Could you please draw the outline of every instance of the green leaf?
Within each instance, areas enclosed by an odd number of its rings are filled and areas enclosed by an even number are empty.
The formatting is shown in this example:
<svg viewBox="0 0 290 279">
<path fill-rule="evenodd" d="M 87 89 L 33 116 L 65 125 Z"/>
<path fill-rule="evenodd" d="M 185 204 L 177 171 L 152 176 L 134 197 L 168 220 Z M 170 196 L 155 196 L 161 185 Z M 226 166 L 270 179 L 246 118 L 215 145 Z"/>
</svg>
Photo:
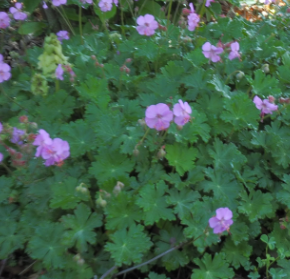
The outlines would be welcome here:
<svg viewBox="0 0 290 279">
<path fill-rule="evenodd" d="M 215 254 L 215 256 L 212 260 L 212 256 L 210 254 L 206 253 L 202 259 L 195 259 L 194 262 L 198 265 L 200 269 L 194 269 L 192 274 L 191 279 L 227 279 L 232 278 L 235 274 L 228 264 L 225 260 L 225 255 L 220 253 L 221 254 Z"/>
<path fill-rule="evenodd" d="M 146 225 L 152 225 L 157 222 L 161 219 L 166 220 L 171 220 L 169 221 L 175 220 L 175 216 L 172 209 L 168 207 L 168 205 L 166 202 L 166 197 L 164 196 L 166 189 L 167 191 L 167 187 L 164 182 L 165 181 L 161 181 L 155 185 L 148 184 L 143 186 L 139 193 L 140 197 L 136 199 L 136 204 L 143 209 L 144 213 L 144 221 Z"/>
<path fill-rule="evenodd" d="M 236 245 L 234 243 L 231 239 L 227 238 L 226 242 L 222 250 L 225 254 L 225 257 L 228 263 L 236 269 L 237 269 L 241 266 L 242 266 L 247 270 L 249 270 L 251 265 L 250 261 L 250 257 L 252 253 L 253 248 L 246 242 L 241 242 L 240 244 Z"/>
<path fill-rule="evenodd" d="M 246 158 L 238 149 L 233 143 L 228 144 L 224 144 L 217 138 L 216 138 L 213 144 L 213 149 L 209 149 L 208 151 L 210 155 L 214 160 L 214 169 L 217 170 L 224 170 L 228 171 L 235 170 L 240 170 L 242 167 L 244 163 L 246 163 L 247 159 Z"/>
<path fill-rule="evenodd" d="M 241 199 L 239 208 L 239 212 L 240 212 L 247 215 L 249 219 L 250 222 L 254 222 L 256 220 L 260 218 L 264 218 L 265 216 L 269 217 L 273 217 L 275 213 L 273 207 L 274 205 L 272 201 L 273 197 L 270 193 L 266 193 L 264 194 L 259 190 L 255 191 L 251 191 L 249 195 L 249 196 L 244 192 L 241 193 Z"/>
<path fill-rule="evenodd" d="M 122 180 L 121 177 L 128 177 L 128 174 L 133 170 L 134 162 L 129 159 L 125 155 L 121 154 L 116 151 L 111 153 L 109 150 L 101 150 L 99 154 L 96 157 L 96 162 L 93 162 L 89 170 L 90 174 L 94 175 L 100 184 L 101 183 L 111 180 L 116 181 Z"/>
<path fill-rule="evenodd" d="M 34 259 L 42 260 L 44 266 L 48 269 L 56 268 L 60 268 L 64 267 L 65 263 L 64 253 L 67 251 L 61 242 L 61 238 L 63 233 L 63 228 L 61 224 L 57 223 L 51 223 L 45 222 L 38 225 L 28 244 L 27 252 L 29 252 L 30 256 Z"/>
<path fill-rule="evenodd" d="M 13 179 L 9 177 L 6 177 L 2 175 L 0 178 L 0 203 L 7 202 L 12 190 L 11 187 L 12 187 L 14 183 L 13 184 Z"/>
<path fill-rule="evenodd" d="M 224 81 L 222 81 L 218 75 L 213 75 L 213 79 L 209 81 L 208 82 L 208 83 L 213 85 L 213 87 L 217 92 L 221 93 L 223 97 L 227 98 L 231 98 L 231 94 L 229 86 L 225 85 Z"/>
<path fill-rule="evenodd" d="M 127 193 L 121 192 L 118 196 L 114 198 L 109 202 L 105 208 L 106 216 L 107 214 L 106 223 L 106 229 L 111 230 L 126 228 L 132 226 L 137 221 L 142 220 L 143 214 L 139 207 L 134 203 L 134 198 Z"/>
<path fill-rule="evenodd" d="M 29 12 L 30 13 L 31 13 L 40 5 L 41 1 L 42 0 L 36 0 L 32 1 L 28 0 L 24 0 L 23 2 L 24 6 L 24 10 Z M 23 25 L 20 26 L 20 27 L 21 28 Z"/>
<path fill-rule="evenodd" d="M 198 188 L 197 189 L 201 190 L 207 193 L 211 191 L 212 191 L 215 198 L 219 199 L 221 203 L 227 204 L 231 204 L 233 207 L 235 204 L 235 199 L 238 195 L 241 189 L 241 187 L 239 183 L 237 183 L 236 178 L 232 175 L 223 171 L 218 171 L 218 169 L 207 168 L 205 171 L 205 176 L 210 180 L 205 180 L 198 184 Z"/>
<path fill-rule="evenodd" d="M 68 142 L 70 146 L 70 153 L 72 158 L 74 158 L 83 155 L 88 151 L 92 149 L 96 148 L 96 139 L 95 134 L 92 130 L 87 123 L 82 120 L 78 120 L 75 122 L 70 122 L 69 124 L 65 125 L 62 126 L 62 139 L 68 141 Z"/>
<path fill-rule="evenodd" d="M 90 208 L 84 204 L 79 204 L 74 212 L 74 215 L 67 215 L 62 217 L 63 225 L 64 223 L 65 228 L 69 229 L 64 234 L 64 242 L 70 247 L 75 245 L 79 252 L 83 253 L 87 251 L 88 247 L 87 243 L 94 244 L 96 243 L 96 234 L 93 230 L 98 227 L 102 226 L 102 222 L 101 220 L 102 216 L 95 213 L 92 213 Z"/>
<path fill-rule="evenodd" d="M 117 266 L 121 266 L 123 264 L 130 265 L 133 263 L 138 263 L 142 260 L 144 253 L 148 251 L 152 245 L 152 243 L 145 233 L 144 234 L 143 226 L 139 225 L 132 225 L 128 230 L 124 229 L 117 231 L 110 236 L 112 242 L 107 243 L 105 246 L 105 250 L 111 253 L 111 257 L 114 259 Z"/>
<path fill-rule="evenodd" d="M 176 189 L 171 189 L 167 192 L 169 192 L 170 196 L 168 196 L 166 200 L 169 205 L 173 205 L 174 207 L 174 213 L 177 214 L 180 219 L 182 219 L 186 217 L 192 216 L 192 207 L 195 202 L 200 198 L 200 196 L 198 192 L 187 189 L 181 190 L 183 191 L 179 191 Z"/>
<path fill-rule="evenodd" d="M 32 34 L 36 33 L 38 35 L 42 33 L 47 26 L 45 23 L 41 22 L 24 22 L 18 29 L 18 33 L 21 35 L 25 35 Z M 30 2 L 32 2 L 31 0 Z"/>
<path fill-rule="evenodd" d="M 72 177 L 70 177 L 65 180 L 61 182 L 54 183 L 51 187 L 53 195 L 51 196 L 53 197 L 51 201 L 50 202 L 50 207 L 53 208 L 71 209 L 75 208 L 80 201 L 88 201 L 89 197 L 88 194 L 77 191 L 76 188 L 79 184 L 77 179 Z"/>
<path fill-rule="evenodd" d="M 183 233 L 183 228 L 178 226 L 167 225 L 165 229 L 160 230 L 159 234 L 156 238 L 156 243 L 155 254 L 158 255 L 182 243 L 185 239 Z M 186 253 L 185 247 L 181 250 L 176 250 L 162 257 L 161 260 L 167 271 L 176 270 L 181 266 L 185 266 L 189 261 L 188 253 Z"/>
<path fill-rule="evenodd" d="M 182 176 L 185 172 L 190 170 L 194 168 L 194 160 L 196 159 L 197 151 L 195 148 L 187 148 L 181 145 L 175 143 L 174 145 L 166 145 L 166 149 L 167 155 L 166 153 L 166 158 L 169 162 L 170 165 L 175 167 L 177 172 Z"/>
<path fill-rule="evenodd" d="M 108 84 L 107 80 L 103 79 L 98 79 L 95 77 L 88 74 L 87 77 L 86 81 L 81 83 L 81 84 L 77 89 L 81 97 L 85 100 L 90 102 L 93 101 L 100 109 L 104 109 L 107 108 L 108 104 L 110 101 L 110 97 L 108 88 Z"/>
<path fill-rule="evenodd" d="M 4 259 L 6 258 L 16 250 L 23 247 L 23 243 L 25 242 L 25 237 L 24 239 L 22 232 L 21 234 L 20 227 L 16 222 L 3 223 L 2 224 L 0 231 L 0 258 Z"/>
<path fill-rule="evenodd" d="M 253 73 L 255 74 L 255 79 L 253 80 L 249 77 L 248 80 L 252 86 L 253 93 L 260 96 L 267 97 L 268 95 L 272 95 L 279 94 L 281 90 L 278 87 L 279 81 L 275 78 L 268 75 L 266 76 L 262 70 L 257 70 Z"/>
<path fill-rule="evenodd" d="M 252 100 L 250 100 L 246 94 L 241 92 L 235 95 L 230 99 L 225 99 L 225 105 L 221 117 L 224 121 L 232 124 L 235 130 L 244 129 L 242 128 L 253 129 L 257 129 L 260 117 L 259 114 L 259 110 L 257 110 Z"/>
</svg>

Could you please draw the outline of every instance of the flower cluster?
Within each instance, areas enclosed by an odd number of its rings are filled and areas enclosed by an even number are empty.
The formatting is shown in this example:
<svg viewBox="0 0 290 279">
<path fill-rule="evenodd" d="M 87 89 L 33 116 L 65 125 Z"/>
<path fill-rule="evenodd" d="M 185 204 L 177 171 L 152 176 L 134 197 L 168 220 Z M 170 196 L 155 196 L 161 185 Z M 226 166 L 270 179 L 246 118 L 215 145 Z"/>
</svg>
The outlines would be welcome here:
<svg viewBox="0 0 290 279">
<path fill-rule="evenodd" d="M 186 124 L 190 119 L 190 115 L 192 112 L 191 108 L 188 104 L 187 102 L 182 103 L 182 100 L 179 100 L 179 103 L 174 105 L 173 109 L 173 113 L 170 109 L 167 104 L 161 103 L 154 105 L 149 106 L 146 110 L 145 115 L 145 121 L 146 125 L 150 128 L 155 129 L 158 131 L 161 131 L 166 129 L 169 128 L 170 124 L 174 117 L 174 121 L 178 126 L 182 126 Z"/>
<path fill-rule="evenodd" d="M 2 55 L 0 53 L 0 83 L 1 83 L 10 79 L 11 78 L 11 74 L 10 72 L 11 68 L 8 64 L 4 63 L 4 59 Z"/>
<path fill-rule="evenodd" d="M 52 0 L 53 7 L 54 6 L 58 6 L 63 5 L 67 3 L 67 0 Z"/>
<path fill-rule="evenodd" d="M 196 27 L 197 27 L 200 20 L 200 16 L 196 13 L 195 12 L 194 8 L 192 3 L 189 4 L 190 8 L 190 12 L 188 16 L 188 30 L 190 31 L 194 31 Z"/>
<path fill-rule="evenodd" d="M 8 14 L 5 12 L 0 12 L 0 29 L 7 29 L 5 28 L 9 27 L 10 23 L 10 19 Z"/>
<path fill-rule="evenodd" d="M 209 219 L 209 226 L 215 230 L 212 231 L 216 234 L 219 234 L 225 231 L 229 231 L 230 226 L 233 224 L 233 220 L 232 219 L 233 215 L 231 210 L 228 208 L 220 208 L 216 210 L 216 216 L 213 217 Z"/>
<path fill-rule="evenodd" d="M 60 80 L 61 80 L 65 79 L 63 77 L 64 72 L 63 68 L 67 69 L 66 70 L 70 75 L 70 81 L 74 81 L 74 79 L 76 75 L 72 69 L 69 65 L 65 65 L 59 64 L 58 65 L 55 71 L 55 77 Z"/>
<path fill-rule="evenodd" d="M 101 0 L 98 4 L 99 8 L 100 6 L 101 11 L 106 12 L 111 11 L 111 10 L 113 6 L 114 3 L 117 7 L 118 5 L 118 0 Z"/>
<path fill-rule="evenodd" d="M 27 18 L 27 14 L 23 12 L 22 11 L 22 3 L 15 3 L 15 7 L 11 7 L 9 10 L 9 12 L 14 16 L 12 17 L 16 20 L 20 20 L 22 21 L 26 19 Z"/>
<path fill-rule="evenodd" d="M 275 111 L 278 110 L 278 105 L 273 104 L 274 100 L 275 101 L 274 97 L 270 96 L 269 97 L 268 99 L 264 99 L 264 100 L 261 99 L 257 96 L 255 96 L 253 100 L 253 101 L 256 106 L 256 108 L 260 110 L 261 112 L 261 122 L 263 122 L 264 115 L 267 114 L 272 114 L 274 110 Z"/>
<path fill-rule="evenodd" d="M 40 129 L 38 134 L 35 139 L 33 143 L 33 145 L 37 146 L 36 155 L 35 153 L 36 158 L 41 156 L 45 161 L 46 159 L 45 164 L 46 166 L 55 165 L 62 165 L 63 161 L 64 160 L 70 156 L 70 151 L 69 153 L 70 148 L 68 142 L 63 140 L 59 138 L 51 139 L 49 135 L 45 130 L 41 129 Z"/>
<path fill-rule="evenodd" d="M 240 58 L 240 54 L 239 51 L 240 47 L 238 42 L 234 42 L 225 44 L 223 44 L 220 42 L 219 42 L 217 47 L 213 45 L 212 45 L 208 42 L 206 42 L 202 47 L 202 51 L 205 57 L 209 59 L 213 62 L 217 62 L 221 60 L 220 56 L 219 55 L 224 52 L 225 47 L 231 49 L 228 57 L 231 61 L 232 60 L 236 58 Z"/>
<path fill-rule="evenodd" d="M 69 35 L 68 31 L 63 30 L 59 31 L 57 34 L 56 32 L 57 38 L 60 42 L 61 44 L 63 40 L 69 40 Z"/>
<path fill-rule="evenodd" d="M 143 16 L 139 16 L 137 19 L 137 21 L 138 27 L 137 25 L 136 29 L 140 35 L 151 36 L 155 33 L 155 30 L 159 27 L 158 23 L 155 19 L 153 15 L 147 14 Z"/>
</svg>

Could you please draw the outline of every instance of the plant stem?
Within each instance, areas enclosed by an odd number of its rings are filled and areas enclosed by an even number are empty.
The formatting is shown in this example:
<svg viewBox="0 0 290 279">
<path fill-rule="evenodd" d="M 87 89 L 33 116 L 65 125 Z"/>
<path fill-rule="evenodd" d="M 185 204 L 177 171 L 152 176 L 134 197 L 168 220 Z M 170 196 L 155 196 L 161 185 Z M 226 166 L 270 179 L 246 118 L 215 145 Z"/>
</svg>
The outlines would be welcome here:
<svg viewBox="0 0 290 279">
<path fill-rule="evenodd" d="M 122 29 L 122 35 L 125 36 L 124 21 L 123 8 L 120 4 L 121 12 L 121 22 L 122 26 L 121 31 Z"/>
<path fill-rule="evenodd" d="M 114 266 L 110 269 L 104 274 L 99 278 L 102 279 L 103 279 L 108 276 L 111 272 L 117 268 L 117 266 Z"/>
<path fill-rule="evenodd" d="M 66 23 L 67 25 L 70 29 L 73 35 L 75 35 L 75 33 L 71 25 L 69 20 L 66 15 L 64 8 L 61 6 L 61 10 L 57 9 L 58 11 L 59 12 Z"/>
<path fill-rule="evenodd" d="M 82 25 L 82 8 L 83 7 L 79 6 L 79 30 L 81 38 L 81 43 L 83 46 L 84 42 L 83 40 Z"/>
<path fill-rule="evenodd" d="M 205 8 L 206 0 L 204 0 L 201 6 L 200 5 L 201 9 L 200 7 L 198 13 L 200 17 L 200 19 L 201 19 L 205 11 Z"/>
<path fill-rule="evenodd" d="M 167 17 L 167 28 L 169 24 L 170 17 L 172 6 L 173 0 L 170 0 L 168 12 Z"/>
</svg>

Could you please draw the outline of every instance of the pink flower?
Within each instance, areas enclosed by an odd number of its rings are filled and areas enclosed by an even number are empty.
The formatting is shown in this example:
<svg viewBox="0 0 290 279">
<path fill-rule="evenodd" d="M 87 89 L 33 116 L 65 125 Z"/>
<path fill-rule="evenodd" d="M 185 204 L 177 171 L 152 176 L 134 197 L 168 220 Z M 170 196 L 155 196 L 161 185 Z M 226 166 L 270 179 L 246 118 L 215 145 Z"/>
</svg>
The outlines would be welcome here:
<svg viewBox="0 0 290 279">
<path fill-rule="evenodd" d="M 205 6 L 208 7 L 212 4 L 210 3 L 215 1 L 213 0 L 206 0 L 206 2 Z"/>
<path fill-rule="evenodd" d="M 3 125 L 0 121 L 0 134 L 3 130 Z"/>
<path fill-rule="evenodd" d="M 20 145 L 24 144 L 23 143 L 23 136 L 25 135 L 25 131 L 24 130 L 18 129 L 14 127 L 13 128 L 12 139 L 10 141 L 15 144 Z"/>
<path fill-rule="evenodd" d="M 197 27 L 200 20 L 200 16 L 196 13 L 195 12 L 194 7 L 192 3 L 189 4 L 190 8 L 190 12 L 187 18 L 188 18 L 188 30 L 190 31 L 194 31 L 196 27 Z"/>
<path fill-rule="evenodd" d="M 15 8 L 13 7 L 10 8 L 9 11 L 13 16 L 15 20 L 25 20 L 27 18 L 27 14 L 23 12 L 22 11 L 22 4 L 20 3 L 15 3 Z"/>
<path fill-rule="evenodd" d="M 106 12 L 111 10 L 112 8 L 113 1 L 111 0 L 101 0 L 98 4 L 99 8 L 100 6 L 101 11 Z"/>
<path fill-rule="evenodd" d="M 10 69 L 11 71 L 11 69 L 9 65 L 0 61 L 0 83 L 4 82 L 5 81 L 10 79 L 11 77 Z M 3 60 L 3 57 L 1 54 L 2 58 Z"/>
<path fill-rule="evenodd" d="M 177 125 L 182 126 L 186 124 L 190 119 L 190 115 L 188 115 L 192 113 L 192 110 L 190 106 L 189 106 L 187 102 L 182 103 L 184 102 L 182 100 L 178 100 L 179 103 L 174 105 L 173 109 L 173 113 L 175 116 L 174 121 Z"/>
<path fill-rule="evenodd" d="M 55 74 L 55 75 L 57 79 L 62 80 L 64 79 L 63 76 L 64 71 L 61 64 L 59 64 L 56 69 Z"/>
<path fill-rule="evenodd" d="M 228 231 L 230 226 L 233 224 L 233 220 L 231 220 L 233 215 L 231 210 L 227 208 L 220 208 L 216 210 L 216 216 L 213 217 L 209 219 L 209 226 L 214 229 L 213 233 L 217 234 L 221 233 L 225 231 Z"/>
<path fill-rule="evenodd" d="M 231 49 L 231 51 L 229 55 L 229 59 L 232 60 L 236 58 L 240 58 L 239 49 L 240 47 L 238 42 L 235 42 L 230 45 Z"/>
<path fill-rule="evenodd" d="M 48 9 L 48 7 L 45 1 L 43 1 L 43 7 L 42 5 L 43 9 Z"/>
<path fill-rule="evenodd" d="M 136 29 L 140 35 L 150 36 L 154 34 L 156 29 L 158 28 L 158 23 L 155 19 L 153 15 L 147 14 L 143 16 L 139 16 L 137 19 L 137 24 L 140 25 L 136 27 Z"/>
<path fill-rule="evenodd" d="M 3 160 L 4 156 L 1 152 L 0 155 L 0 164 Z"/>
<path fill-rule="evenodd" d="M 265 114 L 272 114 L 272 112 L 277 110 L 278 108 L 278 106 L 274 104 L 270 103 L 268 99 L 264 99 L 263 101 L 257 96 L 255 96 L 253 100 L 253 101 L 255 104 L 257 109 L 261 110 L 261 116 L 263 116 Z"/>
<path fill-rule="evenodd" d="M 59 6 L 67 3 L 67 0 L 52 0 L 52 4 L 55 6 Z"/>
<path fill-rule="evenodd" d="M 43 148 L 42 153 L 42 158 L 46 160 L 45 165 L 48 166 L 56 164 L 61 164 L 63 160 L 64 160 L 70 156 L 70 151 L 69 153 L 70 148 L 68 142 L 63 140 L 59 138 L 56 138 L 52 140 L 52 144 L 51 145 L 47 145 Z"/>
<path fill-rule="evenodd" d="M 52 140 L 49 135 L 45 130 L 41 129 L 37 132 L 39 133 L 36 137 L 33 143 L 34 146 L 38 146 L 37 149 L 35 156 L 38 157 L 42 155 L 42 152 L 46 146 L 48 146 L 52 144 Z"/>
<path fill-rule="evenodd" d="M 69 40 L 69 35 L 68 31 L 63 30 L 61 31 L 60 31 L 56 33 L 58 39 L 62 44 L 62 40 Z"/>
<path fill-rule="evenodd" d="M 223 48 L 219 47 L 216 47 L 212 45 L 208 42 L 206 42 L 202 47 L 203 53 L 205 57 L 210 59 L 212 62 L 216 62 L 220 61 L 220 58 L 219 53 L 220 55 L 223 51 Z"/>
<path fill-rule="evenodd" d="M 166 104 L 160 103 L 158 104 L 149 106 L 146 110 L 145 115 L 145 121 L 148 127 L 159 131 L 167 129 L 170 125 L 170 121 L 171 122 L 173 118 L 173 114 L 172 112 Z"/>
<path fill-rule="evenodd" d="M 265 0 L 265 4 L 264 2 L 265 5 L 272 3 L 275 3 L 275 0 Z"/>
<path fill-rule="evenodd" d="M 8 14 L 4 12 L 0 12 L 0 29 L 4 29 L 7 28 L 10 24 L 10 19 Z"/>
<path fill-rule="evenodd" d="M 117 7 L 118 5 L 118 0 L 113 0 L 113 2 Z"/>
</svg>

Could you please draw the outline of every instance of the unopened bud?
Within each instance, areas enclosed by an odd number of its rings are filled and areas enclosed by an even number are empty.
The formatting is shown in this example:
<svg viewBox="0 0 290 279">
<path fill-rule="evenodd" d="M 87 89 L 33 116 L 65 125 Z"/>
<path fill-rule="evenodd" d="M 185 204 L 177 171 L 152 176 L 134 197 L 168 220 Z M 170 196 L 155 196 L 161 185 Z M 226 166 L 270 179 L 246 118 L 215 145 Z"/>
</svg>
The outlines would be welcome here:
<svg viewBox="0 0 290 279">
<path fill-rule="evenodd" d="M 140 153 L 140 151 L 136 148 L 134 148 L 133 153 L 134 156 L 137 157 L 138 157 L 138 156 Z"/>
<path fill-rule="evenodd" d="M 244 76 L 244 72 L 240 71 L 236 74 L 236 78 L 239 82 Z"/>
<path fill-rule="evenodd" d="M 33 129 L 37 129 L 38 128 L 38 124 L 34 122 L 30 122 L 30 127 Z"/>
<path fill-rule="evenodd" d="M 78 254 L 76 254 L 73 258 L 74 261 L 77 261 L 81 259 L 81 256 Z"/>
<path fill-rule="evenodd" d="M 80 258 L 81 259 L 77 260 L 77 264 L 79 265 L 83 265 L 85 263 L 84 259 Z"/>
<path fill-rule="evenodd" d="M 183 8 L 182 10 L 182 14 L 185 15 L 189 15 L 191 12 L 191 10 L 186 8 Z"/>
<path fill-rule="evenodd" d="M 117 185 L 114 187 L 114 188 L 113 192 L 115 196 L 119 196 L 118 195 L 121 191 L 121 187 Z"/>
<path fill-rule="evenodd" d="M 104 66 L 104 64 L 100 64 L 99 67 L 103 68 Z"/>
<path fill-rule="evenodd" d="M 262 71 L 265 73 L 269 73 L 270 72 L 269 67 L 269 65 L 267 64 L 263 64 L 262 67 Z"/>
<path fill-rule="evenodd" d="M 146 126 L 146 123 L 144 119 L 139 119 L 138 122 L 141 126 Z"/>
<path fill-rule="evenodd" d="M 130 73 L 130 69 L 127 67 L 126 66 L 125 71 L 128 75 Z"/>
<path fill-rule="evenodd" d="M 267 97 L 269 98 L 268 99 L 270 103 L 274 103 L 275 102 L 275 98 L 271 95 Z"/>
<path fill-rule="evenodd" d="M 125 184 L 119 181 L 118 180 L 116 185 L 120 187 L 122 189 L 123 189 L 125 185 L 123 185 Z"/>
<path fill-rule="evenodd" d="M 22 123 L 27 123 L 28 121 L 28 117 L 24 115 L 19 117 L 19 121 Z"/>
<path fill-rule="evenodd" d="M 95 55 L 91 55 L 91 58 L 94 60 L 96 60 L 96 56 Z"/>
<path fill-rule="evenodd" d="M 125 63 L 131 63 L 132 61 L 132 59 L 131 58 L 127 58 L 125 61 Z"/>
<path fill-rule="evenodd" d="M 158 159 L 163 159 L 165 157 L 166 153 L 166 150 L 165 152 L 164 147 L 161 147 L 157 154 Z"/>
<path fill-rule="evenodd" d="M 284 224 L 280 224 L 280 228 L 283 230 L 287 228 L 286 227 Z"/>
<path fill-rule="evenodd" d="M 283 104 L 285 103 L 288 104 L 290 103 L 290 98 L 282 98 L 282 96 L 279 100 L 280 103 Z"/>
</svg>

